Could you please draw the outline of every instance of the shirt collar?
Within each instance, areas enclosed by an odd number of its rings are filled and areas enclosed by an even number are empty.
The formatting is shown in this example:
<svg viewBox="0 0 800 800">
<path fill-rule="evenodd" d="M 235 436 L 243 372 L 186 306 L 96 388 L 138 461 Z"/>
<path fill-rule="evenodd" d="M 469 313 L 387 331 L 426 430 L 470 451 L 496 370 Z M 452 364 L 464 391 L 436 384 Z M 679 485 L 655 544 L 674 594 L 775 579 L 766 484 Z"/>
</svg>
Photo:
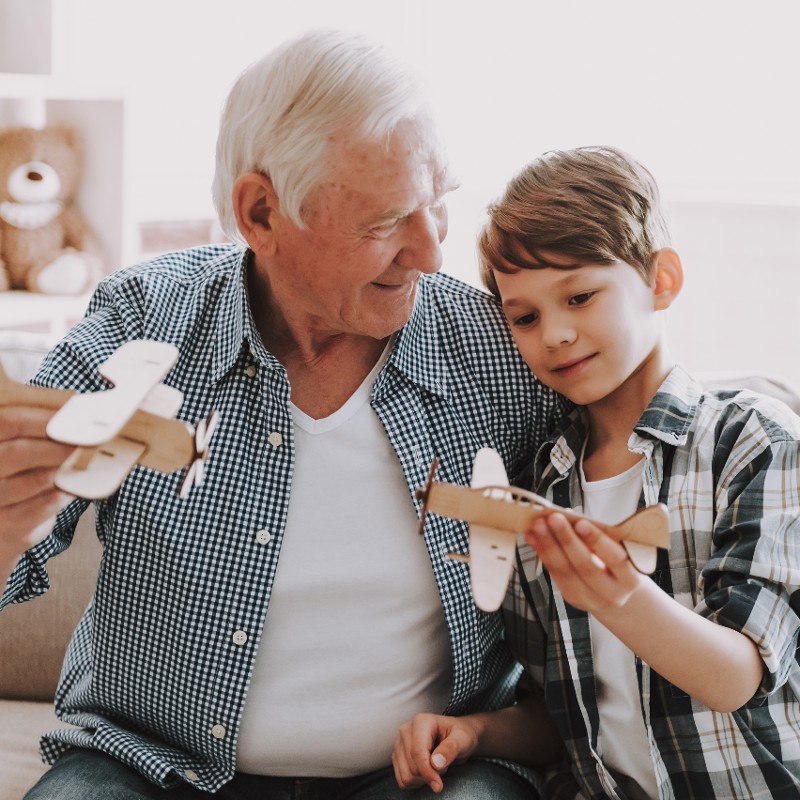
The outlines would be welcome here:
<svg viewBox="0 0 800 800">
<path fill-rule="evenodd" d="M 675 366 L 668 375 L 635 426 L 634 433 L 646 438 L 655 438 L 674 446 L 681 446 L 686 443 L 688 434 L 697 413 L 698 403 L 702 393 L 702 386 L 681 366 Z"/>
<path fill-rule="evenodd" d="M 436 317 L 432 312 L 433 292 L 432 280 L 447 280 L 442 276 L 422 275 L 418 283 L 413 310 L 410 319 L 399 332 L 387 366 L 402 374 L 413 383 L 438 396 L 446 397 L 449 383 L 447 366 L 437 343 L 442 339 Z M 249 303 L 247 288 L 247 277 L 251 256 L 250 249 L 237 248 L 226 257 L 230 259 L 231 278 L 223 291 L 215 331 L 213 367 L 213 380 L 219 380 L 233 365 L 238 358 L 244 344 L 248 345 L 253 356 L 266 366 L 272 368 L 281 366 L 265 348 L 258 333 Z M 375 384 L 375 396 L 388 387 L 385 369 Z"/>
<path fill-rule="evenodd" d="M 239 357 L 244 341 L 254 342 L 254 327 L 247 297 L 246 284 L 250 250 L 242 247 L 234 247 L 225 257 L 229 262 L 230 279 L 225 283 L 218 306 L 217 320 L 213 330 L 212 380 L 218 381 L 229 371 Z"/>
<path fill-rule="evenodd" d="M 389 369 L 396 370 L 410 381 L 437 396 L 447 397 L 449 383 L 447 365 L 441 354 L 441 338 L 443 334 L 439 329 L 436 317 L 432 312 L 433 294 L 433 281 L 444 280 L 444 276 L 432 276 L 422 275 L 418 283 L 413 310 L 410 319 L 400 331 L 387 365 L 375 386 L 375 397 L 388 387 L 386 375 Z"/>
<path fill-rule="evenodd" d="M 702 393 L 702 386 L 679 364 L 672 369 L 637 422 L 628 443 L 629 449 L 639 452 L 652 447 L 652 440 L 656 439 L 672 446 L 684 446 L 696 415 L 699 399 Z M 575 407 L 561 422 L 553 433 L 541 447 L 535 459 L 535 474 L 537 483 L 550 464 L 559 475 L 567 474 L 576 464 L 588 431 L 588 420 L 582 407 Z"/>
</svg>

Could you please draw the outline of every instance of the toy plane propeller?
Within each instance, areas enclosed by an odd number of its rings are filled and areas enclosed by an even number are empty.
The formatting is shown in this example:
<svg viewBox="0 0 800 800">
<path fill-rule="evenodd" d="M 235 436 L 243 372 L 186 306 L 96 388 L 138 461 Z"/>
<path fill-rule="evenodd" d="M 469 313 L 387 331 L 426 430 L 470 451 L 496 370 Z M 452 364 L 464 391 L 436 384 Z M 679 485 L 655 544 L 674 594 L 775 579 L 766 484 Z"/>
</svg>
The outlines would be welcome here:
<svg viewBox="0 0 800 800">
<path fill-rule="evenodd" d="M 479 609 L 486 611 L 496 611 L 502 603 L 513 568 L 517 536 L 526 530 L 533 519 L 556 510 L 573 522 L 586 517 L 551 503 L 538 495 L 509 485 L 504 466 L 498 453 L 491 448 L 482 448 L 475 456 L 470 488 L 433 480 L 439 463 L 435 458 L 424 486 L 415 492 L 423 505 L 420 524 L 420 534 L 424 528 L 425 517 L 428 512 L 469 522 L 470 556 L 449 552 L 450 559 L 470 563 L 473 598 Z M 667 509 L 662 503 L 643 509 L 620 523 L 612 525 L 590 520 L 599 528 L 623 544 L 634 566 L 641 572 L 650 573 L 655 569 L 657 548 L 668 548 L 670 543 Z"/>
<path fill-rule="evenodd" d="M 11 380 L 0 366 L 0 405 L 26 405 L 56 410 L 46 429 L 50 439 L 78 447 L 56 473 L 55 484 L 67 493 L 88 499 L 99 499 L 112 495 L 136 463 L 165 473 L 185 468 L 186 472 L 179 490 L 181 498 L 202 481 L 204 466 L 209 454 L 209 443 L 219 418 L 215 411 L 193 429 L 188 423 L 174 419 L 184 399 L 181 391 L 160 383 L 179 356 L 174 345 L 148 340 L 135 340 L 122 345 L 98 369 L 100 375 L 112 384 L 114 388 L 99 392 L 80 394 L 67 390 L 28 386 Z"/>
</svg>

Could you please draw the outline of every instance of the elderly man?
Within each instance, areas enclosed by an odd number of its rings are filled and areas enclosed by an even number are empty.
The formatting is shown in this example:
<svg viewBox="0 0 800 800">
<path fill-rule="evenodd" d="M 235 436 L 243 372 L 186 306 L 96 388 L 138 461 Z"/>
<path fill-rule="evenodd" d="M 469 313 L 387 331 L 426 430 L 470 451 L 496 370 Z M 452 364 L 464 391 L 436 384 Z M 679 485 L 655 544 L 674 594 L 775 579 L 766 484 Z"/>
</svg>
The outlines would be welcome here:
<svg viewBox="0 0 800 800">
<path fill-rule="evenodd" d="M 523 467 L 560 410 L 557 398 L 537 382 L 517 356 L 493 299 L 438 272 L 447 224 L 444 196 L 452 187 L 430 114 L 411 75 L 380 48 L 338 32 L 312 32 L 279 48 L 245 71 L 230 93 L 220 126 L 214 194 L 222 226 L 234 243 L 178 252 L 117 272 L 101 283 L 84 318 L 48 356 L 35 382 L 85 391 L 100 389 L 96 368 L 124 341 L 142 338 L 172 342 L 181 354 L 167 381 L 186 395 L 181 416 L 193 420 L 215 407 L 221 415 L 204 483 L 184 500 L 177 498 L 178 476 L 137 468 L 113 497 L 97 504 L 97 530 L 105 550 L 95 596 L 70 645 L 55 706 L 61 719 L 77 727 L 48 733 L 41 746 L 52 767 L 27 798 L 201 798 L 392 798 L 400 796 L 389 761 L 399 725 L 424 709 L 456 715 L 508 705 L 518 673 L 504 645 L 498 616 L 478 612 L 471 600 L 467 568 L 446 558 L 447 551 L 466 549 L 465 525 L 433 516 L 420 538 L 414 489 L 423 483 L 433 456 L 442 458 L 442 479 L 467 484 L 474 454 L 482 445 L 498 448 L 512 476 Z M 0 561 L 9 577 L 2 603 L 33 597 L 47 590 L 46 560 L 66 547 L 86 501 L 59 496 L 52 472 L 68 453 L 45 436 L 48 413 L 28 407 L 0 411 Z M 524 767 L 478 758 L 450 770 L 445 798 L 536 796 Z"/>
</svg>

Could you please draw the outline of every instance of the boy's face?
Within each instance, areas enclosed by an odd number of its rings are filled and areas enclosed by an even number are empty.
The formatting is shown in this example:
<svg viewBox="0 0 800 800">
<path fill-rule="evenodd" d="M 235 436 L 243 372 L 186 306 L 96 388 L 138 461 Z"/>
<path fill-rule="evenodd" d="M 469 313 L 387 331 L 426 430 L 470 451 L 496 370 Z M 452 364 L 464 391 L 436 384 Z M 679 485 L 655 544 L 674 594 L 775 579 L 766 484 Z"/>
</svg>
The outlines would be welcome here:
<svg viewBox="0 0 800 800">
<path fill-rule="evenodd" d="M 580 405 L 590 405 L 606 399 L 635 375 L 642 380 L 646 391 L 654 392 L 657 387 L 648 386 L 647 362 L 656 361 L 661 339 L 661 321 L 655 311 L 654 289 L 647 286 L 637 271 L 625 262 L 618 261 L 610 265 L 587 264 L 571 269 L 544 268 L 538 269 L 521 269 L 511 274 L 494 272 L 506 316 L 516 343 L 527 364 L 543 383 Z M 573 260 L 550 253 L 542 253 L 552 264 L 575 264 Z"/>
</svg>

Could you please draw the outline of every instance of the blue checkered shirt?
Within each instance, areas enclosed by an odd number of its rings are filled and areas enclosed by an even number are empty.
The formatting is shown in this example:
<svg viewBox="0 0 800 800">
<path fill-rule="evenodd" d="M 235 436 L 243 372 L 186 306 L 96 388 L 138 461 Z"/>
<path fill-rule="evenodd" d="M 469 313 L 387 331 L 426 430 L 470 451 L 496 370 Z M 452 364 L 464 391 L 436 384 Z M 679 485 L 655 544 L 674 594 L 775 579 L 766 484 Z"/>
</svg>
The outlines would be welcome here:
<svg viewBox="0 0 800 800">
<path fill-rule="evenodd" d="M 746 705 L 730 714 L 714 712 L 661 677 L 636 658 L 641 710 L 661 799 L 800 798 L 800 667 L 797 656 L 800 600 L 800 420 L 780 403 L 746 391 L 703 391 L 679 366 L 673 370 L 637 424 L 628 442 L 630 451 L 643 454 L 643 503 L 668 505 L 672 541 L 669 551 L 659 551 L 655 581 L 663 590 L 695 612 L 743 633 L 757 645 L 765 666 L 760 690 Z M 595 687 L 588 615 L 568 605 L 531 549 L 521 545 L 515 575 L 504 606 L 509 643 L 526 668 L 528 689 L 542 694 L 567 745 L 570 762 L 549 776 L 550 797 L 589 798 L 625 797 L 603 766 L 598 749 L 598 700 Z M 586 433 L 583 416 L 576 409 L 537 456 L 534 481 L 539 493 L 549 492 L 560 506 L 582 509 L 576 464 Z"/>
<path fill-rule="evenodd" d="M 294 449 L 289 384 L 283 367 L 263 346 L 251 316 L 245 289 L 246 252 L 235 245 L 217 245 L 174 253 L 121 271 L 104 280 L 93 297 L 86 318 L 49 354 L 35 382 L 85 391 L 103 389 L 95 368 L 125 341 L 142 338 L 172 342 L 181 354 L 166 381 L 186 394 L 180 417 L 193 422 L 215 407 L 221 414 L 203 484 L 182 501 L 175 496 L 180 476 L 137 467 L 115 496 L 97 504 L 97 532 L 104 549 L 95 595 L 70 644 L 56 698 L 57 715 L 80 729 L 52 732 L 43 739 L 43 754 L 50 762 L 71 745 L 99 749 L 130 765 L 163 787 L 188 779 L 201 789 L 215 791 L 234 775 L 237 731 L 277 568 L 289 508 Z M 517 354 L 496 303 L 488 295 L 445 275 L 421 278 L 414 308 L 373 388 L 371 401 L 402 466 L 412 503 L 435 455 L 442 460 L 439 479 L 467 485 L 475 452 L 485 446 L 497 447 L 512 475 L 526 464 L 562 412 L 556 397 L 535 380 Z M 430 515 L 426 525 L 427 546 L 444 608 L 452 649 L 454 688 L 445 713 L 456 715 L 508 704 L 520 672 L 503 641 L 500 614 L 481 614 L 472 602 L 467 568 L 446 558 L 447 551 L 467 551 L 466 525 Z M 75 501 L 61 514 L 52 535 L 25 555 L 10 581 L 2 603 L 32 598 L 47 589 L 46 561 L 68 546 L 85 501 Z"/>
</svg>

